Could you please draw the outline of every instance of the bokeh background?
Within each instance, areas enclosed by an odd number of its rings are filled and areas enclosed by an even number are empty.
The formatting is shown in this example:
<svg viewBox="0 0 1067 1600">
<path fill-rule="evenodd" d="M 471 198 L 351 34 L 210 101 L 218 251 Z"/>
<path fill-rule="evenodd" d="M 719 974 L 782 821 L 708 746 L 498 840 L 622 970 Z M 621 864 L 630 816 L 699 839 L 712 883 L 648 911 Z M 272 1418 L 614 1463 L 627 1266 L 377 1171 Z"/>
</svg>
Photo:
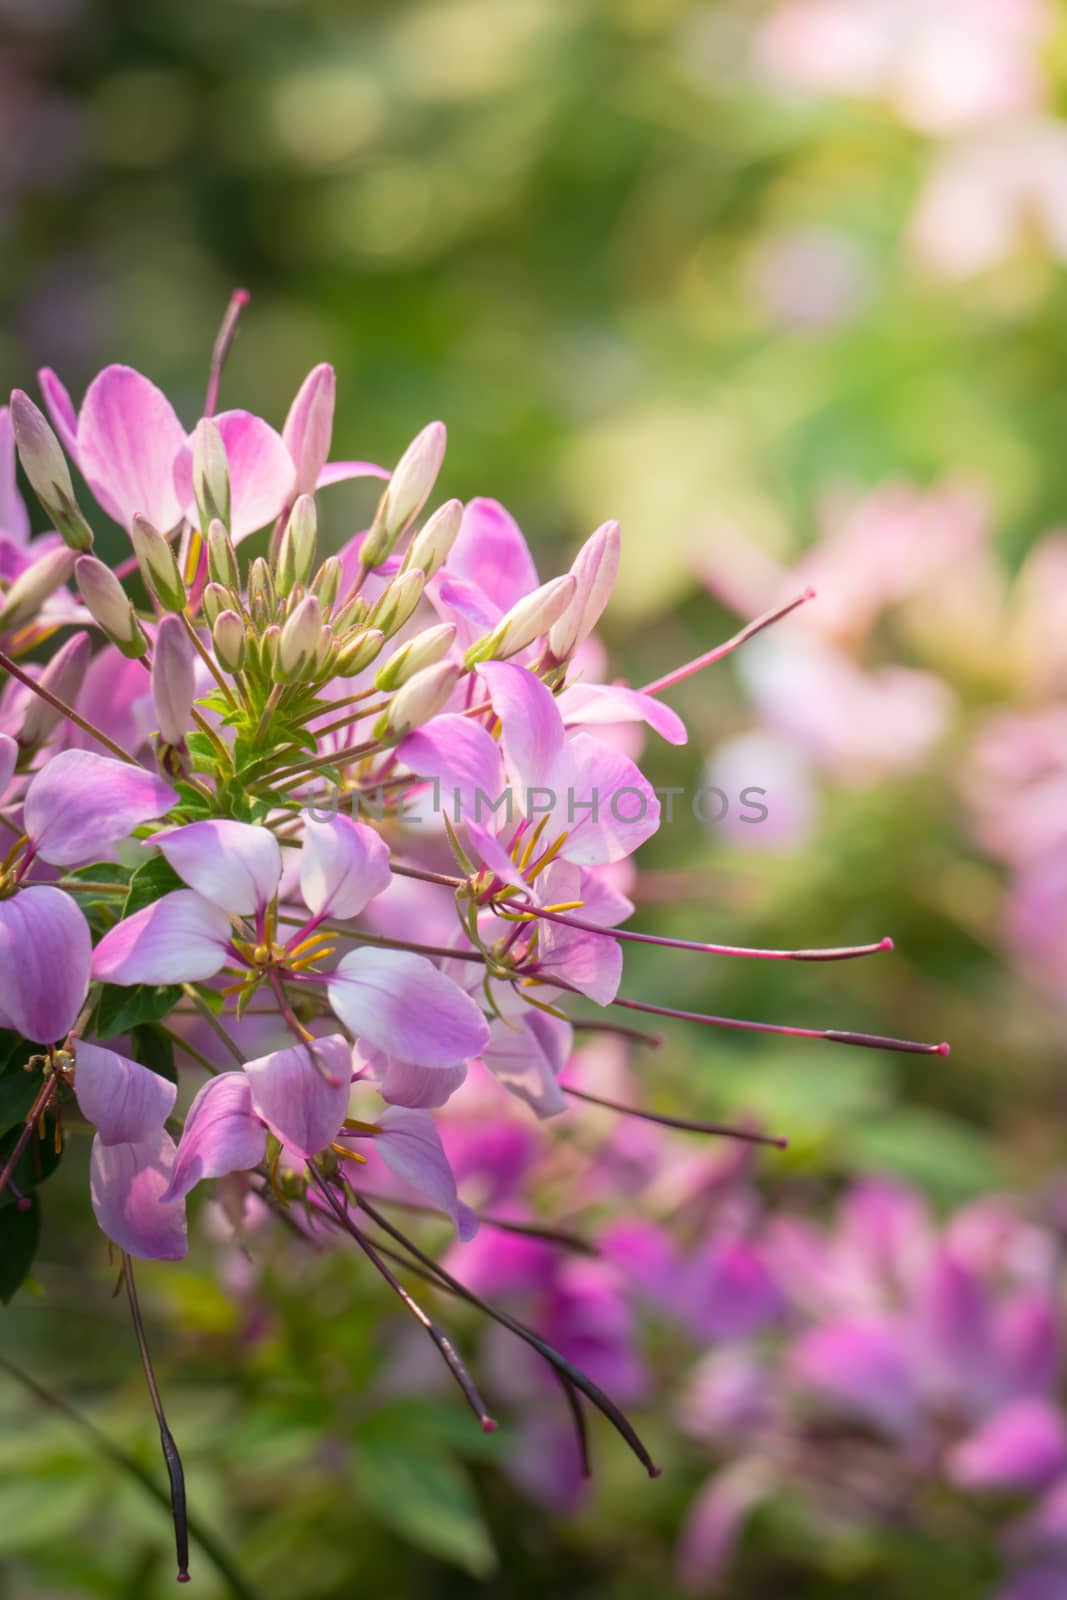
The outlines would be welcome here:
<svg viewBox="0 0 1067 1600">
<path fill-rule="evenodd" d="M 672 694 L 693 733 L 685 750 L 648 745 L 645 769 L 661 784 L 722 787 L 730 814 L 706 825 L 684 804 L 643 855 L 638 925 L 677 935 L 804 946 L 894 935 L 896 955 L 830 969 L 629 951 L 625 992 L 688 1008 L 954 1041 L 951 1059 L 865 1055 L 793 1041 L 769 1045 L 669 1026 L 663 1050 L 634 1061 L 645 1102 L 696 1115 L 755 1115 L 792 1145 L 758 1164 L 757 1192 L 820 1208 L 857 1175 L 888 1172 L 916 1186 L 940 1215 L 993 1190 L 1018 1192 L 1058 1240 L 1067 1145 L 1067 618 L 1065 313 L 1067 309 L 1067 11 L 1053 0 L 792 0 L 391 0 L 0 0 L 0 366 L 14 385 L 53 365 L 77 397 L 102 364 L 121 359 L 150 374 L 191 422 L 198 414 L 213 333 L 234 285 L 253 296 L 224 378 L 224 398 L 279 422 L 307 369 L 328 358 L 339 372 L 335 452 L 389 462 L 431 417 L 450 427 L 442 493 L 495 495 L 513 510 L 548 576 L 606 516 L 622 522 L 625 563 L 603 636 L 619 675 L 639 685 L 720 639 L 803 576 L 821 591 L 804 618 Z M 393 1312 L 355 1261 L 271 1263 L 268 1330 L 249 1331 L 205 1242 L 186 1267 L 143 1274 L 157 1348 L 199 1513 L 223 1533 L 257 1594 L 321 1599 L 369 1588 L 405 1596 L 674 1594 L 676 1532 L 708 1459 L 677 1427 L 672 1346 L 638 1411 L 669 1471 L 651 1486 L 604 1431 L 592 1491 L 553 1511 L 516 1489 L 503 1466 L 508 1442 L 478 1440 L 446 1397 L 380 1399 Z M 9 1385 L 0 1389 L 0 1594 L 7 1600 L 170 1593 L 166 1521 L 77 1433 Z M 68 1160 L 56 1181 L 37 1288 L 3 1312 L 3 1347 L 157 1470 L 141 1382 L 101 1246 L 84 1224 L 84 1161 Z M 950 1535 L 836 1539 L 787 1509 L 756 1528 L 723 1583 L 739 1597 L 993 1593 L 972 1522 Z M 362 524 L 370 505 L 357 487 L 329 502 L 337 541 Z M 767 789 L 768 820 L 744 827 L 735 797 L 749 784 Z M 228 1593 L 202 1561 L 198 1593 Z"/>
</svg>

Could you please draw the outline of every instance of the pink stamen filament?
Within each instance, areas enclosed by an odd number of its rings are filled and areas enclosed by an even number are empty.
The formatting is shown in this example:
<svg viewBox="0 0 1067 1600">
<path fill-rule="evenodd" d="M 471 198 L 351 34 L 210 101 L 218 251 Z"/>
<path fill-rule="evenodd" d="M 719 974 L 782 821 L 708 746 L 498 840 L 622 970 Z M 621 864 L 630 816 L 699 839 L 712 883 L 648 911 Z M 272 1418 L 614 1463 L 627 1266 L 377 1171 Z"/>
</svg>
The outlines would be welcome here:
<svg viewBox="0 0 1067 1600">
<path fill-rule="evenodd" d="M 760 615 L 727 640 L 710 651 L 660 678 L 645 685 L 639 692 L 654 696 L 723 659 L 764 629 L 779 621 L 815 596 L 815 590 L 809 587 L 785 604 Z"/>
</svg>

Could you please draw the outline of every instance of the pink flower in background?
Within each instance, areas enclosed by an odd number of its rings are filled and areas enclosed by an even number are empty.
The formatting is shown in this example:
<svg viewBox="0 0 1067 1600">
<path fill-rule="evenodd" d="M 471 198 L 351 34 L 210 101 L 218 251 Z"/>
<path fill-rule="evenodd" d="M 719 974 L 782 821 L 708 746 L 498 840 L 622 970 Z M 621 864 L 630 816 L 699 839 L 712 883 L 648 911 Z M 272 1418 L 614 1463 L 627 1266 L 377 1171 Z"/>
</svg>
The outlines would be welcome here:
<svg viewBox="0 0 1067 1600">
<path fill-rule="evenodd" d="M 840 94 L 886 101 L 901 119 L 922 133 L 944 136 L 1030 111 L 1042 103 L 1046 94 L 1037 55 L 1053 20 L 1045 0 L 944 0 L 934 7 L 921 0 L 781 0 L 757 34 L 757 62 L 772 79 L 811 94 Z"/>
</svg>

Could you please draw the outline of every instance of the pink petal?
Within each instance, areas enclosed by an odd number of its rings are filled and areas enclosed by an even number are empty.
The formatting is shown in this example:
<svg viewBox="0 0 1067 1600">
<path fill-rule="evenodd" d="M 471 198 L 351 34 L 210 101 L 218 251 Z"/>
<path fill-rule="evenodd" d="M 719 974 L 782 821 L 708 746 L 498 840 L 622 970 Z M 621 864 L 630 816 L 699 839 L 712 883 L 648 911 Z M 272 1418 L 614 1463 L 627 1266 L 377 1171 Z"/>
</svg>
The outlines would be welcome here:
<svg viewBox="0 0 1067 1600">
<path fill-rule="evenodd" d="M 214 418 L 224 445 L 229 465 L 231 500 L 231 534 L 236 543 L 271 522 L 283 511 L 293 493 L 296 469 L 281 436 L 262 419 L 242 409 L 220 413 Z M 177 457 L 174 477 L 186 511 L 195 516 L 191 442 L 183 442 L 183 447 Z"/>
<path fill-rule="evenodd" d="M 362 948 L 345 955 L 328 983 L 330 1005 L 349 1029 L 374 1048 L 405 1061 L 428 1067 L 451 1067 L 479 1055 L 488 1039 L 488 1026 L 474 1001 L 424 957 L 401 951 Z"/>
<path fill-rule="evenodd" d="M 795 1380 L 843 1413 L 866 1420 L 891 1433 L 908 1434 L 920 1416 L 916 1379 L 900 1326 L 888 1319 L 856 1316 L 820 1326 L 801 1336 L 791 1349 L 791 1364 Z"/>
<path fill-rule="evenodd" d="M 549 976 L 558 975 L 600 1005 L 607 1005 L 615 998 L 621 981 L 623 969 L 623 955 L 618 941 L 604 935 L 568 928 L 560 924 L 545 921 L 540 924 L 537 964 L 539 972 Z M 579 914 L 586 920 L 587 913 L 584 907 Z"/>
<path fill-rule="evenodd" d="M 564 744 L 563 721 L 552 694 L 534 674 L 524 667 L 508 662 L 488 662 L 479 668 L 494 709 L 502 724 L 501 739 L 509 772 L 525 789 L 551 783 L 553 770 Z"/>
<path fill-rule="evenodd" d="M 475 583 L 451 573 L 445 568 L 427 589 L 428 596 L 443 621 L 452 623 L 458 628 L 455 643 L 458 651 L 465 651 L 475 641 L 491 631 L 502 616 L 501 608 L 491 601 Z"/>
<path fill-rule="evenodd" d="M 95 1127 L 101 1141 L 107 1145 L 145 1141 L 155 1137 L 174 1107 L 177 1086 L 140 1064 L 89 1041 L 79 1040 L 76 1047 L 75 1090 L 82 1113 Z"/>
<path fill-rule="evenodd" d="M 50 420 L 65 450 L 74 462 L 78 463 L 77 429 L 78 425 L 77 414 L 67 390 L 51 368 L 41 368 L 38 373 L 39 383 Z"/>
<path fill-rule="evenodd" d="M 427 1066 L 376 1053 L 371 1057 L 377 1073 L 379 1092 L 390 1105 L 414 1109 L 438 1109 L 446 1103 L 466 1079 L 468 1071 L 466 1061 L 453 1066 Z"/>
<path fill-rule="evenodd" d="M 309 1160 L 336 1139 L 345 1119 L 351 1089 L 352 1069 L 352 1048 L 341 1034 L 316 1039 L 313 1046 L 299 1044 L 247 1063 L 245 1067 L 256 1113 L 288 1148 Z"/>
<path fill-rule="evenodd" d="M 266 828 L 227 819 L 192 823 L 155 836 L 153 840 L 175 871 L 198 894 L 236 916 L 249 916 L 265 908 L 276 893 L 282 873 L 282 855 L 276 837 Z"/>
<path fill-rule="evenodd" d="M 556 816 L 570 834 L 561 855 L 568 861 L 591 867 L 625 859 L 658 830 L 661 806 L 651 785 L 628 756 L 588 735 L 580 734 L 569 739 L 565 759 L 558 764 L 554 780 L 560 800 Z"/>
<path fill-rule="evenodd" d="M 180 890 L 166 895 L 117 924 L 99 941 L 92 959 L 92 978 L 124 985 L 193 982 L 213 977 L 227 963 L 231 921 L 223 910 L 192 891 Z"/>
<path fill-rule="evenodd" d="M 175 1145 L 162 1128 L 156 1136 L 142 1142 L 106 1146 L 98 1135 L 93 1142 L 90 1171 L 90 1195 L 96 1219 L 103 1232 L 119 1246 L 137 1258 L 179 1261 L 188 1253 L 184 1200 L 164 1201 L 175 1159 Z"/>
<path fill-rule="evenodd" d="M 690 1506 L 681 1529 L 675 1560 L 678 1576 L 684 1585 L 694 1593 L 706 1593 L 720 1580 L 731 1560 L 750 1512 L 771 1494 L 773 1486 L 768 1465 L 760 1459 L 742 1457 L 709 1478 L 700 1493 Z"/>
<path fill-rule="evenodd" d="M 500 1018 L 490 1026 L 488 1043 L 481 1053 L 483 1062 L 501 1083 L 543 1117 L 558 1114 L 566 1109 L 567 1101 L 557 1081 L 570 1052 L 574 1032 L 569 1024 L 546 1013 L 530 1012 L 518 1029 Z"/>
<path fill-rule="evenodd" d="M 681 1299 L 687 1324 L 696 1336 L 708 1342 L 749 1337 L 774 1323 L 782 1310 L 782 1297 L 762 1254 L 745 1240 L 732 1240 L 700 1251 L 688 1267 Z"/>
<path fill-rule="evenodd" d="M 1028 1398 L 1009 1403 L 990 1417 L 950 1452 L 947 1463 L 949 1479 L 961 1488 L 1001 1491 L 1033 1492 L 1044 1487 L 1067 1468 L 1067 1429 L 1059 1407 L 1043 1399 Z"/>
<path fill-rule="evenodd" d="M 467 820 L 492 826 L 495 813 L 490 809 L 505 795 L 506 785 L 500 748 L 484 728 L 467 717 L 449 713 L 437 717 L 402 741 L 396 750 L 400 760 L 419 777 L 436 780 L 440 783 L 439 806 L 452 820 Z M 521 807 L 522 795 L 515 795 L 515 808 Z M 506 821 L 506 808 L 495 815 Z"/>
<path fill-rule="evenodd" d="M 0 903 L 0 1008 L 16 1031 L 35 1043 L 55 1043 L 72 1029 L 88 992 L 92 951 L 90 931 L 82 912 L 66 893 L 50 886 L 33 886 Z"/>
<path fill-rule="evenodd" d="M 368 477 L 384 480 L 388 480 L 391 475 L 389 470 L 370 462 L 354 460 L 329 463 L 319 472 L 315 487 L 320 488 L 328 487 L 339 482 Z"/>
<path fill-rule="evenodd" d="M 127 366 L 115 365 L 105 368 L 91 383 L 78 418 L 77 458 L 83 474 L 97 500 L 114 519 L 128 529 L 135 515 L 142 515 L 163 533 L 180 523 L 184 510 L 174 482 L 175 462 L 185 443 L 185 431 L 167 399 L 148 379 Z"/>
<path fill-rule="evenodd" d="M 30 520 L 26 507 L 18 490 L 16 468 L 16 454 L 10 408 L 0 406 L 0 532 L 7 535 L 20 545 L 25 545 L 30 539 Z"/>
<path fill-rule="evenodd" d="M 671 744 L 684 745 L 688 737 L 684 723 L 670 708 L 653 697 L 621 685 L 608 685 L 577 683 L 567 688 L 556 698 L 565 726 L 611 725 L 619 723 L 644 722 Z"/>
<path fill-rule="evenodd" d="M 169 1185 L 164 1198 L 168 1200 L 184 1197 L 201 1180 L 251 1169 L 263 1160 L 266 1150 L 266 1130 L 253 1111 L 251 1083 L 243 1071 L 224 1073 L 205 1084 L 194 1098 L 186 1117 Z"/>
<path fill-rule="evenodd" d="M 192 725 L 192 710 L 196 686 L 196 657 L 182 618 L 171 612 L 162 617 L 156 630 L 150 677 L 151 691 L 158 721 L 158 731 L 164 743 L 172 746 L 181 744 Z"/>
<path fill-rule="evenodd" d="M 576 592 L 568 609 L 550 629 L 549 646 L 559 659 L 570 658 L 592 631 L 608 603 L 617 577 L 621 542 L 618 522 L 609 521 L 596 530 L 581 548 L 570 570 L 576 581 Z"/>
<path fill-rule="evenodd" d="M 309 910 L 317 916 L 344 919 L 357 916 L 369 902 L 388 888 L 391 881 L 389 846 L 372 828 L 342 815 L 319 821 L 305 810 L 304 817 L 304 841 L 300 861 L 300 891 Z"/>
<path fill-rule="evenodd" d="M 379 1132 L 374 1139 L 374 1149 L 392 1172 L 429 1199 L 431 1203 L 452 1218 L 461 1239 L 468 1240 L 478 1231 L 478 1221 L 473 1212 L 459 1201 L 456 1181 L 433 1119 L 428 1112 L 400 1106 L 392 1106 L 379 1117 Z"/>
<path fill-rule="evenodd" d="M 38 854 L 52 865 L 76 867 L 112 857 L 112 846 L 128 837 L 134 828 L 165 813 L 178 798 L 171 786 L 146 770 L 89 751 L 67 750 L 53 757 L 32 779 L 25 800 L 24 826 Z"/>
<path fill-rule="evenodd" d="M 282 438 L 294 464 L 296 475 L 292 491 L 294 498 L 303 493 L 314 493 L 329 455 L 335 403 L 336 385 L 334 370 L 328 363 L 321 363 L 308 374 L 291 405 L 283 429 Z"/>
<path fill-rule="evenodd" d="M 518 600 L 538 586 L 538 573 L 524 538 L 511 514 L 496 500 L 478 497 L 472 500 L 465 507 L 459 533 L 448 558 L 447 571 L 474 584 L 499 607 L 501 612 L 508 610 Z"/>
<path fill-rule="evenodd" d="M 3 797 L 12 778 L 18 758 L 18 746 L 15 739 L 5 734 L 0 734 L 0 801 Z"/>
</svg>

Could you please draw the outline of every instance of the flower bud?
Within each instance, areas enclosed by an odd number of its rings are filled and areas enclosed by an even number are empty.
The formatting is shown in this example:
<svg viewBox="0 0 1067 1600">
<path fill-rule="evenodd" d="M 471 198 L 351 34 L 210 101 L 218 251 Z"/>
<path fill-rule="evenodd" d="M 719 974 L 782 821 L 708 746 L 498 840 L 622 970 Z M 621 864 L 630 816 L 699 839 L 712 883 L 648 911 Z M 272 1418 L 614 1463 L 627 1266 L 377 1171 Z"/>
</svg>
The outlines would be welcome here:
<svg viewBox="0 0 1067 1600">
<path fill-rule="evenodd" d="M 571 568 L 571 575 L 576 579 L 576 590 L 573 600 L 549 630 L 549 648 L 559 661 L 567 661 L 592 631 L 606 607 L 617 577 L 620 552 L 620 531 L 617 521 L 608 521 L 598 528 L 582 547 Z"/>
<path fill-rule="evenodd" d="M 231 502 L 229 465 L 224 444 L 216 422 L 210 418 L 204 417 L 198 422 L 193 435 L 193 488 L 202 530 L 217 520 L 228 530 L 230 522 Z"/>
<path fill-rule="evenodd" d="M 444 710 L 462 674 L 462 668 L 453 662 L 442 661 L 423 669 L 408 680 L 398 691 L 373 728 L 374 737 L 381 742 L 396 742 Z"/>
<path fill-rule="evenodd" d="M 490 659 L 504 659 L 517 653 L 548 631 L 573 601 L 577 588 L 576 579 L 571 573 L 551 580 L 517 602 L 490 633 L 470 647 L 465 658 L 468 667 Z"/>
<path fill-rule="evenodd" d="M 233 673 L 241 670 L 245 663 L 247 648 L 245 625 L 240 616 L 230 608 L 220 612 L 215 619 L 212 629 L 213 644 L 217 659 L 225 671 Z"/>
<path fill-rule="evenodd" d="M 365 600 L 357 594 L 345 602 L 339 611 L 331 617 L 331 623 L 339 637 L 352 628 L 362 626 L 368 617 L 370 608 Z"/>
<path fill-rule="evenodd" d="M 323 561 L 310 586 L 310 591 L 318 597 L 324 609 L 329 609 L 337 600 L 343 576 L 343 567 L 339 558 L 332 556 Z"/>
<path fill-rule="evenodd" d="M 417 568 L 400 573 L 392 579 L 374 607 L 368 620 L 373 627 L 380 628 L 387 637 L 392 636 L 413 614 L 421 598 L 426 576 Z"/>
<path fill-rule="evenodd" d="M 354 677 L 372 663 L 380 652 L 386 637 L 381 630 L 371 628 L 359 631 L 349 636 L 339 648 L 334 665 L 335 673 L 341 677 Z"/>
<path fill-rule="evenodd" d="M 170 614 L 162 618 L 157 628 L 151 668 L 151 689 L 163 743 L 173 746 L 181 745 L 192 719 L 191 714 L 195 692 L 195 655 L 183 621 L 178 615 Z"/>
<path fill-rule="evenodd" d="M 456 627 L 452 624 L 442 624 L 425 630 L 400 647 L 377 672 L 374 682 L 378 690 L 389 691 L 397 689 L 417 672 L 440 661 L 447 653 L 455 639 Z"/>
<path fill-rule="evenodd" d="M 90 654 L 89 636 L 84 632 L 73 635 L 57 652 L 44 668 L 37 681 L 45 689 L 68 704 L 72 702 L 82 683 Z M 18 743 L 23 749 L 32 748 L 43 743 L 55 729 L 64 714 L 39 696 L 33 695 L 18 735 Z"/>
<path fill-rule="evenodd" d="M 296 500 L 282 535 L 276 565 L 276 581 L 279 594 L 286 597 L 295 585 L 308 583 L 315 563 L 317 540 L 317 516 L 315 502 L 311 494 L 302 494 Z"/>
<path fill-rule="evenodd" d="M 363 567 L 376 567 L 384 561 L 400 536 L 420 512 L 435 484 L 444 457 L 447 435 L 443 422 L 432 422 L 422 429 L 401 457 L 381 498 L 372 527 L 361 549 L 360 558 Z"/>
<path fill-rule="evenodd" d="M 258 641 L 260 661 L 264 673 L 271 678 L 275 676 L 282 629 L 276 624 L 272 624 L 265 629 Z"/>
<path fill-rule="evenodd" d="M 187 602 L 187 594 L 172 545 L 143 516 L 135 515 L 131 526 L 131 538 L 137 563 L 146 586 L 166 611 L 182 612 Z"/>
<path fill-rule="evenodd" d="M 335 400 L 335 377 L 333 367 L 323 362 L 314 368 L 305 380 L 293 401 L 284 425 L 282 437 L 296 468 L 296 490 L 302 494 L 313 494 L 321 470 L 329 456 Z"/>
<path fill-rule="evenodd" d="M 214 582 L 237 593 L 240 589 L 240 574 L 237 556 L 231 539 L 221 520 L 213 519 L 208 526 L 207 541 L 209 578 Z"/>
<path fill-rule="evenodd" d="M 68 465 L 58 440 L 43 414 L 24 392 L 15 389 L 11 397 L 11 421 L 20 460 L 28 479 L 44 510 L 69 547 L 80 552 L 91 550 L 93 543 L 93 534 L 76 501 Z"/>
<path fill-rule="evenodd" d="M 323 634 L 322 610 L 318 598 L 309 594 L 298 605 L 282 627 L 274 676 L 281 682 L 294 682 L 300 677 L 318 652 Z"/>
<path fill-rule="evenodd" d="M 232 595 L 228 589 L 217 583 L 211 582 L 206 585 L 204 591 L 201 602 L 201 607 L 204 618 L 209 627 L 213 628 L 218 616 L 224 611 L 232 608 Z"/>
<path fill-rule="evenodd" d="M 263 620 L 274 617 L 277 606 L 277 594 L 268 562 L 262 557 L 258 557 L 252 564 L 249 575 L 248 588 L 249 607 L 255 612 L 259 612 Z"/>
<path fill-rule="evenodd" d="M 91 555 L 77 557 L 75 568 L 79 592 L 88 610 L 102 630 L 123 655 L 130 659 L 142 659 L 148 648 L 148 640 L 134 609 L 121 583 L 103 562 Z"/>
<path fill-rule="evenodd" d="M 77 558 L 76 552 L 64 544 L 50 550 L 34 562 L 15 578 L 0 604 L 0 631 L 12 629 L 34 618 L 46 600 L 71 577 Z"/>
<path fill-rule="evenodd" d="M 463 516 L 463 504 L 458 500 L 450 500 L 437 509 L 414 537 L 407 551 L 404 562 L 404 569 L 417 568 L 423 570 L 428 581 L 443 566 L 458 536 Z"/>
</svg>

